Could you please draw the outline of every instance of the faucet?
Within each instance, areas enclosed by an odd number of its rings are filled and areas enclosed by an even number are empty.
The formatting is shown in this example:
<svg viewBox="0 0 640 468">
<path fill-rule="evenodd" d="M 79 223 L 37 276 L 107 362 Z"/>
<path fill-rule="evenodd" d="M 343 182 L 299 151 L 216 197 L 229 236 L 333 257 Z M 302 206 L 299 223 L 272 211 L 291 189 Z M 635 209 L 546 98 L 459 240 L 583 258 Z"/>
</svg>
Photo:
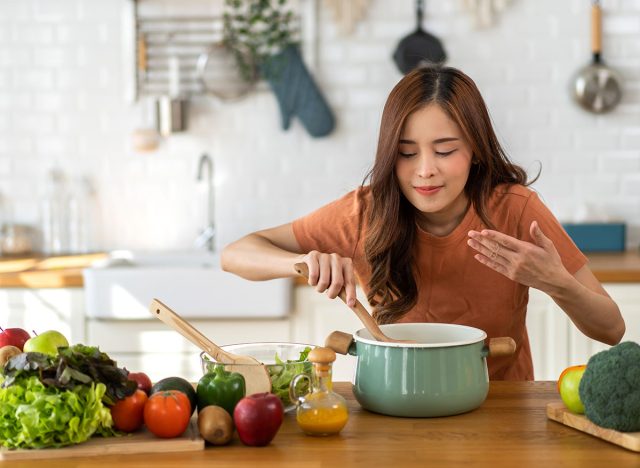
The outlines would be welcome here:
<svg viewBox="0 0 640 468">
<path fill-rule="evenodd" d="M 201 247 L 205 246 L 209 252 L 213 252 L 215 247 L 215 235 L 214 212 L 214 188 L 213 184 L 214 180 L 214 167 L 212 159 L 207 153 L 203 153 L 200 158 L 198 163 L 197 180 L 203 182 L 205 169 L 207 170 L 207 225 L 196 238 L 195 243 L 197 247 Z"/>
</svg>

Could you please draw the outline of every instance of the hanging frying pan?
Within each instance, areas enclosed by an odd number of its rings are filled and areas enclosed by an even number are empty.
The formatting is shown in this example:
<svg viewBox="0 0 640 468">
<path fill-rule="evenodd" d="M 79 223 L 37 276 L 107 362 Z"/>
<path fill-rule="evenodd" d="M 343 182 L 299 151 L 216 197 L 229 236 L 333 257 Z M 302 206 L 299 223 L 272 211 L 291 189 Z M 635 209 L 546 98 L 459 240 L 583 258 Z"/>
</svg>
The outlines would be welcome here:
<svg viewBox="0 0 640 468">
<path fill-rule="evenodd" d="M 619 103 L 622 93 L 621 87 L 622 79 L 618 73 L 604 64 L 601 57 L 602 33 L 600 0 L 594 0 L 592 4 L 591 17 L 592 52 L 592 63 L 588 65 L 579 71 L 573 81 L 572 86 L 573 97 L 580 106 L 593 113 L 604 113 L 611 110 Z"/>
<path fill-rule="evenodd" d="M 424 8 L 424 0 L 416 0 L 416 7 L 417 27 L 416 31 L 403 38 L 398 45 L 393 55 L 393 58 L 399 70 L 404 74 L 408 73 L 422 62 L 443 63 L 446 59 L 446 53 L 439 39 L 425 31 L 422 27 L 423 14 Z"/>
</svg>

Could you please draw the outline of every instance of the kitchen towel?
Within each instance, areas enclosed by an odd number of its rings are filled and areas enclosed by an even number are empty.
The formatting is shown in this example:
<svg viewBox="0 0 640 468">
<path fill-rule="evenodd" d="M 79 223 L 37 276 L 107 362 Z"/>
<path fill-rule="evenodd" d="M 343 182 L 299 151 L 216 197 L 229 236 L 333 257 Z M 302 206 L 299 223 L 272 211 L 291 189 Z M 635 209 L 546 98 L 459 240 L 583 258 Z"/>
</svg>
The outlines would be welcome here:
<svg viewBox="0 0 640 468">
<path fill-rule="evenodd" d="M 282 129 L 287 130 L 290 126 L 291 120 L 294 116 L 298 117 L 309 134 L 314 137 L 321 137 L 326 136 L 332 132 L 335 126 L 335 118 L 330 108 L 303 61 L 297 46 L 292 44 L 288 46 L 281 52 L 269 58 L 261 67 L 261 74 L 268 82 L 278 101 L 282 119 Z"/>
</svg>

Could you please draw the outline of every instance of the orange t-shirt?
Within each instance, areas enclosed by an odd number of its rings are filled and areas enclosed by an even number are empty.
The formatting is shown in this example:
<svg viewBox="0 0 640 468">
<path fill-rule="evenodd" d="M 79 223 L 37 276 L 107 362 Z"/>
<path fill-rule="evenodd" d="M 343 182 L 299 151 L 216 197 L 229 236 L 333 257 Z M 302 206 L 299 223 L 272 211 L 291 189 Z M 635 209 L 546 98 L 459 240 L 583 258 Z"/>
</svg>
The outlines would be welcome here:
<svg viewBox="0 0 640 468">
<path fill-rule="evenodd" d="M 484 330 L 489 338 L 511 336 L 517 343 L 516 354 L 507 358 L 488 358 L 489 375 L 492 380 L 533 380 L 533 367 L 525 320 L 528 300 L 528 287 L 511 280 L 474 259 L 475 250 L 467 245 L 468 231 L 486 228 L 471 206 L 459 225 L 448 235 L 441 237 L 435 236 L 417 227 L 415 255 L 419 274 L 417 278 L 418 296 L 416 305 L 397 322 L 434 322 L 469 325 Z M 359 283 L 366 294 L 370 277 L 370 270 L 364 257 L 364 237 L 366 233 L 366 211 L 371 199 L 369 187 L 365 186 L 352 191 L 343 197 L 293 222 L 294 234 L 303 251 L 316 250 L 352 258 Z M 544 234 L 552 240 L 566 269 L 574 275 L 588 260 L 576 246 L 550 211 L 540 200 L 536 193 L 521 185 L 501 185 L 496 188 L 486 208 L 496 230 L 521 240 L 534 243 L 529 232 L 531 222 L 536 220 Z M 364 223 L 358 239 L 360 220 Z"/>
</svg>

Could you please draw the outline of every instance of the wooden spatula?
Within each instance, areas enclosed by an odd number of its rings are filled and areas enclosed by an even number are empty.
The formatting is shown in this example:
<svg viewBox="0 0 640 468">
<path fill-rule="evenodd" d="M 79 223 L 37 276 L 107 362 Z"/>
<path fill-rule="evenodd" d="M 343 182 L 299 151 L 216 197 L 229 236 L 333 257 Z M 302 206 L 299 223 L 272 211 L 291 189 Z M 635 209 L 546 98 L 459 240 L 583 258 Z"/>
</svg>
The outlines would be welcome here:
<svg viewBox="0 0 640 468">
<path fill-rule="evenodd" d="M 357 298 L 354 308 L 347 305 L 346 292 L 344 288 L 339 293 L 340 299 L 357 315 L 366 328 L 377 341 L 388 342 L 415 343 L 415 341 L 409 340 L 398 340 L 387 337 L 382 331 L 367 310 Z M 309 274 L 307 263 L 297 263 L 293 266 L 299 274 L 308 279 Z"/>
<path fill-rule="evenodd" d="M 162 321 L 212 357 L 218 362 L 225 364 L 225 370 L 237 372 L 243 375 L 245 379 L 246 395 L 271 391 L 271 381 L 266 367 L 253 357 L 233 354 L 223 350 L 167 306 L 157 299 L 153 299 L 150 305 L 150 312 Z"/>
</svg>

